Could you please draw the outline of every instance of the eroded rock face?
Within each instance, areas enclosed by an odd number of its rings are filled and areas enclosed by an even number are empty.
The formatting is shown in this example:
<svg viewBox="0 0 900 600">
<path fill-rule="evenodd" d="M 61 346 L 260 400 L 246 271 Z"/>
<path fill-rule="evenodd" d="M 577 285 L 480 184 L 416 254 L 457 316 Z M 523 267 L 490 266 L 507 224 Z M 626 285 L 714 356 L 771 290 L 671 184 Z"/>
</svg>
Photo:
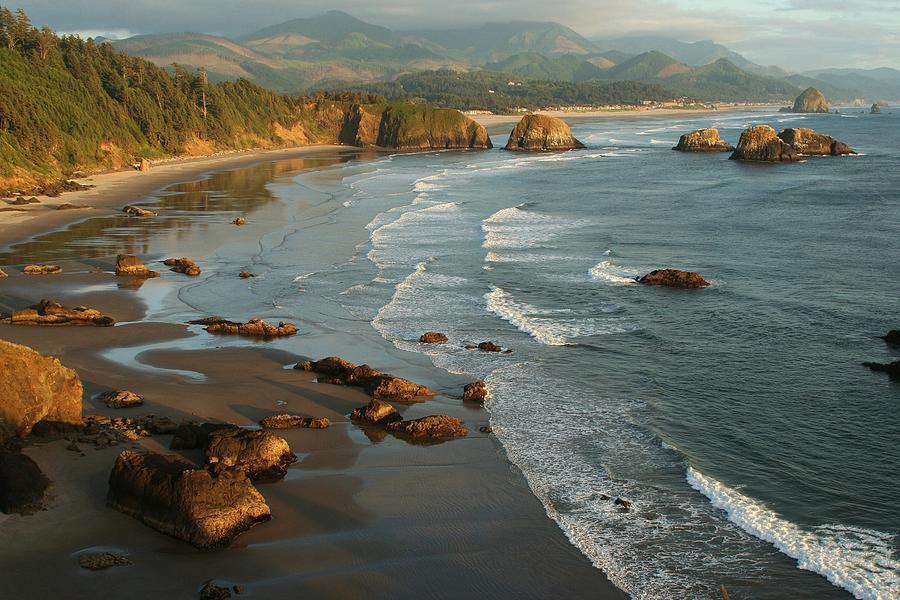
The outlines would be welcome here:
<svg viewBox="0 0 900 600">
<path fill-rule="evenodd" d="M 653 285 L 669 287 L 686 288 L 699 288 L 706 287 L 710 285 L 699 273 L 670 269 L 659 269 L 651 272 L 637 279 L 638 282 L 647 285 Z"/>
<path fill-rule="evenodd" d="M 787 128 L 777 136 L 800 154 L 809 155 L 837 155 L 856 154 L 849 146 L 836 140 L 829 135 L 821 134 L 809 128 Z"/>
<path fill-rule="evenodd" d="M 681 136 L 678 143 L 672 150 L 687 152 L 729 152 L 734 150 L 734 147 L 722 140 L 717 129 L 713 128 L 708 128 L 694 131 Z"/>
<path fill-rule="evenodd" d="M 198 276 L 202 273 L 200 267 L 192 260 L 183 256 L 182 258 L 170 258 L 163 261 L 163 264 L 170 267 L 171 271 L 184 274 L 188 276 Z"/>
<path fill-rule="evenodd" d="M 539 152 L 562 151 L 584 148 L 584 145 L 573 136 L 568 125 L 560 119 L 546 115 L 530 114 L 523 117 L 511 133 L 508 142 L 504 149 L 512 151 L 535 151 Z"/>
<path fill-rule="evenodd" d="M 271 519 L 271 513 L 263 497 L 253 485 L 245 472 L 241 469 L 216 467 L 202 470 L 181 457 L 147 452 L 123 452 L 118 457 L 109 478 L 108 504 L 113 508 L 138 519 L 152 528 L 203 549 L 226 546 L 238 535 L 256 524 Z"/>
<path fill-rule="evenodd" d="M 30 275 L 37 275 L 58 274 L 63 272 L 63 269 L 57 265 L 28 265 L 23 268 L 23 273 Z"/>
<path fill-rule="evenodd" d="M 46 357 L 27 347 L 0 340 L 0 441 L 13 436 L 23 437 L 29 434 L 34 426 L 42 420 L 80 426 L 82 422 L 82 384 L 76 372 L 63 366 L 56 358 Z"/>
<path fill-rule="evenodd" d="M 900 381 L 900 360 L 888 364 L 869 362 L 863 363 L 863 365 L 873 371 L 887 373 L 889 377 L 892 381 Z"/>
<path fill-rule="evenodd" d="M 445 343 L 449 340 L 446 334 L 438 332 L 427 332 L 420 336 L 419 342 L 424 343 Z"/>
<path fill-rule="evenodd" d="M 742 132 L 738 144 L 730 158 L 732 160 L 740 160 L 766 162 L 795 162 L 800 160 L 798 153 L 790 146 L 780 139 L 773 128 L 765 125 L 752 127 Z"/>
<path fill-rule="evenodd" d="M 488 389 L 484 381 L 476 381 L 465 386 L 464 391 L 463 400 L 483 404 L 488 396 Z"/>
<path fill-rule="evenodd" d="M 147 278 L 159 277 L 159 273 L 148 269 L 138 257 L 131 255 L 121 254 L 117 256 L 115 271 L 117 276 L 131 276 Z"/>
<path fill-rule="evenodd" d="M 0 450 L 0 512 L 9 514 L 13 513 L 28 514 L 41 509 L 44 494 L 50 483 L 38 466 L 31 458 L 18 452 Z"/>
<path fill-rule="evenodd" d="M 237 428 L 223 428 L 209 434 L 205 454 L 209 464 L 221 464 L 227 467 L 235 466 L 245 471 L 253 481 L 271 481 L 281 479 L 286 475 L 289 465 L 296 461 L 297 457 L 291 451 L 288 442 L 282 438 L 268 431 Z"/>
<path fill-rule="evenodd" d="M 402 419 L 400 415 L 392 405 L 381 400 L 373 399 L 367 405 L 354 409 L 351 414 L 351 419 L 378 425 L 386 425 L 389 423 L 399 421 Z"/>
<path fill-rule="evenodd" d="M 375 370 L 367 365 L 355 365 L 337 357 L 328 357 L 319 361 L 305 361 L 297 364 L 294 368 L 300 370 L 313 371 L 327 376 L 318 378 L 318 382 L 360 387 L 366 390 L 373 398 L 386 401 L 403 402 L 411 402 L 419 397 L 433 395 L 432 391 L 428 388 L 405 379 Z"/>
<path fill-rule="evenodd" d="M 795 113 L 828 113 L 829 109 L 827 101 L 824 95 L 817 89 L 813 87 L 809 87 L 800 94 L 795 100 L 792 110 Z"/>
<path fill-rule="evenodd" d="M 145 217 L 158 216 L 157 212 L 139 207 L 130 205 L 123 208 L 122 212 L 129 216 L 140 217 Z"/>
<path fill-rule="evenodd" d="M 264 337 L 282 337 L 294 335 L 298 332 L 297 326 L 291 323 L 281 322 L 275 326 L 259 319 L 252 319 L 245 323 L 229 321 L 218 317 L 210 317 L 197 320 L 189 321 L 189 324 L 206 325 L 206 331 L 219 334 Z"/>
<path fill-rule="evenodd" d="M 129 408 L 143 405 L 143 398 L 137 394 L 133 392 L 125 390 L 111 391 L 105 392 L 97 396 L 96 401 L 101 402 L 110 408 Z"/>
<path fill-rule="evenodd" d="M 432 415 L 413 420 L 392 422 L 386 425 L 386 429 L 396 434 L 417 438 L 447 439 L 467 436 L 468 430 L 462 426 L 462 420 L 444 415 Z"/>
<path fill-rule="evenodd" d="M 284 429 L 301 428 L 322 429 L 330 427 L 330 421 L 327 417 L 315 418 L 289 414 L 281 414 L 268 417 L 260 421 L 260 426 L 267 429 Z"/>
<path fill-rule="evenodd" d="M 40 325 L 44 326 L 79 325 L 88 325 L 106 327 L 115 325 L 115 321 L 111 317 L 102 315 L 98 310 L 81 306 L 73 308 L 64 307 L 53 301 L 44 299 L 37 305 L 24 309 L 11 311 L 12 313 L 0 315 L 0 320 L 13 325 Z"/>
</svg>

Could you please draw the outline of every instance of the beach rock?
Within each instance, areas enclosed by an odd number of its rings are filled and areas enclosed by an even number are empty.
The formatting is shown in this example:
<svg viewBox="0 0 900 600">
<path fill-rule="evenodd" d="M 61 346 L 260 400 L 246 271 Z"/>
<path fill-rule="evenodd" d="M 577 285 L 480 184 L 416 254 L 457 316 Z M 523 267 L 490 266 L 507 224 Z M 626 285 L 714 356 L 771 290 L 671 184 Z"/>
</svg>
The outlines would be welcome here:
<svg viewBox="0 0 900 600">
<path fill-rule="evenodd" d="M 294 335 L 299 331 L 296 325 L 280 321 L 277 327 L 259 319 L 252 319 L 245 323 L 229 321 L 218 317 L 210 317 L 202 319 L 189 321 L 190 324 L 206 325 L 206 331 L 219 334 L 265 337 L 282 337 Z"/>
<path fill-rule="evenodd" d="M 23 269 L 23 273 L 30 275 L 58 274 L 63 272 L 63 269 L 57 265 L 26 265 Z"/>
<path fill-rule="evenodd" d="M 281 479 L 286 475 L 289 465 L 297 461 L 297 457 L 291 451 L 288 442 L 282 438 L 268 431 L 237 428 L 223 428 L 209 434 L 205 454 L 208 464 L 219 463 L 227 467 L 237 467 L 245 471 L 253 481 L 271 481 Z"/>
<path fill-rule="evenodd" d="M 246 219 L 242 217 L 238 217 L 232 221 L 233 224 L 237 226 L 241 226 L 246 224 Z"/>
<path fill-rule="evenodd" d="M 324 417 L 320 418 L 303 417 L 298 415 L 286 414 L 281 414 L 268 417 L 260 421 L 260 426 L 267 429 L 284 429 L 301 428 L 322 429 L 330 427 L 330 420 Z"/>
<path fill-rule="evenodd" d="M 56 209 L 60 211 L 67 210 L 74 210 L 87 208 L 88 207 L 73 204 L 69 203 L 65 203 L 57 206 Z"/>
<path fill-rule="evenodd" d="M 319 383 L 325 383 L 361 387 L 374 398 L 379 400 L 409 403 L 422 396 L 434 395 L 432 391 L 428 388 L 405 379 L 375 370 L 368 365 L 355 365 L 338 357 L 328 357 L 318 361 L 305 361 L 297 364 L 294 368 L 300 370 L 313 371 L 327 376 L 318 378 Z"/>
<path fill-rule="evenodd" d="M 900 346 L 900 330 L 891 330 L 886 335 L 881 338 L 888 344 L 894 346 Z"/>
<path fill-rule="evenodd" d="M 193 277 L 198 276 L 202 273 L 200 268 L 193 260 L 183 257 L 178 259 L 174 258 L 170 258 L 163 261 L 164 265 L 169 266 L 171 271 L 184 274 Z"/>
<path fill-rule="evenodd" d="M 239 277 L 242 278 L 250 278 L 255 277 L 255 274 L 251 272 L 245 271 L 243 271 L 239 273 Z"/>
<path fill-rule="evenodd" d="M 863 363 L 864 366 L 875 372 L 884 372 L 888 374 L 889 378 L 893 381 L 900 381 L 900 360 L 891 363 L 885 364 L 880 363 L 868 362 Z"/>
<path fill-rule="evenodd" d="M 466 401 L 476 402 L 482 404 L 484 403 L 488 396 L 488 390 L 484 381 L 477 381 L 472 383 L 465 385 L 464 390 L 463 400 Z"/>
<path fill-rule="evenodd" d="M 653 285 L 669 287 L 686 288 L 699 288 L 706 287 L 710 285 L 699 273 L 670 269 L 657 269 L 641 277 L 637 278 L 637 282 L 647 285 Z"/>
<path fill-rule="evenodd" d="M 511 151 L 536 151 L 540 152 L 561 151 L 584 148 L 584 145 L 573 136 L 568 125 L 560 119 L 546 115 L 534 114 L 528 114 L 522 118 L 511 133 L 508 141 L 504 149 Z"/>
<path fill-rule="evenodd" d="M 124 254 L 119 254 L 117 257 L 115 272 L 117 276 L 131 276 L 147 278 L 152 278 L 159 277 L 159 273 L 148 269 L 141 260 L 137 256 Z"/>
<path fill-rule="evenodd" d="M 494 342 L 490 341 L 485 341 L 475 345 L 466 345 L 464 349 L 476 349 L 481 351 L 490 352 L 502 352 L 502 347 Z"/>
<path fill-rule="evenodd" d="M 79 376 L 74 370 L 64 367 L 56 358 L 44 356 L 28 347 L 0 340 L 0 442 L 12 436 L 24 437 L 28 435 L 39 421 L 50 421 L 80 426 L 82 422 L 82 386 Z"/>
<path fill-rule="evenodd" d="M 351 419 L 379 425 L 386 425 L 392 422 L 400 421 L 402 418 L 395 408 L 390 404 L 381 400 L 373 399 L 367 405 L 354 409 L 350 416 Z"/>
<path fill-rule="evenodd" d="M 777 136 L 799 153 L 806 155 L 838 155 L 855 154 L 855 152 L 846 145 L 825 134 L 821 134 L 809 128 L 787 128 Z"/>
<path fill-rule="evenodd" d="M 712 128 L 697 130 L 681 136 L 678 143 L 672 150 L 687 152 L 729 152 L 734 150 L 734 147 L 722 140 L 717 129 Z"/>
<path fill-rule="evenodd" d="M 256 524 L 271 519 L 271 513 L 263 497 L 253 485 L 244 470 L 219 466 L 203 469 L 176 455 L 164 455 L 148 452 L 126 452 L 118 456 L 109 478 L 108 505 L 141 521 L 152 528 L 203 549 L 226 546 L 238 535 Z"/>
<path fill-rule="evenodd" d="M 19 452 L 0 450 L 0 511 L 7 514 L 17 513 L 22 514 L 29 514 L 41 509 L 45 491 L 50 485 L 49 480 L 45 477 L 36 463 L 29 457 Z"/>
<path fill-rule="evenodd" d="M 468 430 L 462 426 L 462 420 L 445 415 L 432 415 L 417 419 L 405 421 L 395 421 L 387 424 L 385 428 L 394 433 L 415 438 L 428 438 L 441 439 L 463 437 L 468 434 Z"/>
<path fill-rule="evenodd" d="M 491 425 L 486 425 L 479 428 L 479 431 L 483 433 L 488 434 L 493 433 L 493 429 Z"/>
<path fill-rule="evenodd" d="M 795 113 L 828 113 L 829 109 L 827 101 L 824 95 L 817 89 L 813 87 L 809 87 L 800 94 L 795 100 L 792 110 Z"/>
<path fill-rule="evenodd" d="M 25 309 L 15 310 L 7 314 L 0 315 L 0 322 L 7 322 L 13 325 L 35 325 L 50 326 L 71 325 L 75 326 L 88 325 L 106 327 L 115 325 L 115 321 L 110 317 L 102 315 L 98 310 L 81 306 L 73 308 L 64 307 L 53 301 L 44 299 L 38 304 Z"/>
<path fill-rule="evenodd" d="M 143 404 L 143 398 L 131 391 L 122 390 L 120 391 L 111 391 L 105 392 L 97 396 L 96 401 L 104 403 L 108 408 L 129 408 L 139 406 Z"/>
<path fill-rule="evenodd" d="M 765 162 L 795 162 L 800 160 L 798 153 L 790 146 L 780 139 L 773 128 L 765 125 L 752 127 L 742 132 L 738 144 L 730 158 L 732 160 L 741 160 Z"/>
<path fill-rule="evenodd" d="M 446 343 L 448 339 L 447 335 L 443 333 L 430 331 L 423 334 L 418 340 L 422 343 L 426 343 L 430 344 L 437 343 Z"/>
<path fill-rule="evenodd" d="M 145 217 L 158 216 L 158 212 L 131 205 L 123 207 L 122 212 L 129 216 L 140 217 Z"/>
<path fill-rule="evenodd" d="M 225 600 L 232 597 L 232 590 L 228 587 L 216 584 L 210 581 L 204 584 L 200 591 L 200 600 Z"/>
<path fill-rule="evenodd" d="M 151 167 L 150 161 L 146 158 L 141 158 L 138 168 L 140 172 L 149 172 Z"/>
<path fill-rule="evenodd" d="M 97 552 L 79 555 L 79 567 L 89 570 L 102 570 L 117 566 L 125 566 L 133 564 L 127 556 L 110 552 Z"/>
</svg>

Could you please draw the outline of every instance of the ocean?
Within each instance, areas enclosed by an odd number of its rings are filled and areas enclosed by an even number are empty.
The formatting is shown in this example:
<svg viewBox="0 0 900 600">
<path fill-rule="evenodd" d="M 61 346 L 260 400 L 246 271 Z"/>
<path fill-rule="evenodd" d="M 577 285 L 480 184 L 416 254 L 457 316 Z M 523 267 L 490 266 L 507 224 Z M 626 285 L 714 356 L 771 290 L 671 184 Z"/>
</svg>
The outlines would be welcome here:
<svg viewBox="0 0 900 600">
<path fill-rule="evenodd" d="M 316 358 L 335 354 L 420 381 L 450 394 L 461 394 L 458 381 L 483 379 L 489 384 L 491 424 L 506 453 L 571 542 L 634 598 L 717 598 L 723 584 L 734 598 L 900 598 L 900 385 L 860 366 L 863 361 L 889 362 L 900 357 L 878 337 L 900 326 L 900 109 L 876 115 L 848 107 L 839 115 L 801 115 L 755 112 L 577 121 L 572 131 L 588 148 L 560 154 L 522 155 L 502 151 L 417 153 L 325 159 L 224 172 L 197 184 L 177 186 L 147 203 L 167 209 L 159 220 L 138 226 L 119 217 L 94 219 L 13 250 L 20 262 L 131 251 L 151 255 L 185 255 L 219 223 L 245 213 L 244 239 L 201 259 L 207 276 L 190 283 L 146 285 L 150 319 L 180 322 L 199 313 L 291 319 L 301 323 L 301 335 L 271 345 Z M 713 125 L 732 144 L 744 128 L 761 122 L 777 127 L 810 127 L 851 144 L 859 156 L 809 158 L 798 164 L 748 164 L 728 160 L 728 154 L 684 154 L 671 151 L 681 133 Z M 701 290 L 662 289 L 635 284 L 634 277 L 664 266 L 701 272 L 713 285 Z M 463 348 L 486 339 L 513 351 L 488 354 Z M 430 329 L 448 334 L 447 344 L 420 345 L 418 337 Z M 224 275 L 247 268 L 259 275 L 250 281 Z M 627 512 L 612 502 L 617 497 L 632 503 Z M 247 343 L 218 338 L 206 344 Z"/>
</svg>

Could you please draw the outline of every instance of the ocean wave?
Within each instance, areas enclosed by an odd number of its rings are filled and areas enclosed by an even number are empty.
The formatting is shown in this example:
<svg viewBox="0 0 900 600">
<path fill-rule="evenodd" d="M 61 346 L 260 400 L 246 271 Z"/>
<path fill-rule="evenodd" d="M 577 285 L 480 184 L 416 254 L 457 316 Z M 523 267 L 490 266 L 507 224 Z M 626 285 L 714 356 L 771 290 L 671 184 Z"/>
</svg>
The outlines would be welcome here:
<svg viewBox="0 0 900 600">
<path fill-rule="evenodd" d="M 637 283 L 635 278 L 641 274 L 641 271 L 631 268 L 623 267 L 615 265 L 609 260 L 604 260 L 590 269 L 590 274 L 593 279 L 605 282 L 614 285 L 629 285 Z"/>
<path fill-rule="evenodd" d="M 651 138 L 650 143 L 654 145 L 670 145 L 677 144 L 677 141 L 669 140 L 661 140 L 653 138 Z"/>
<path fill-rule="evenodd" d="M 840 525 L 824 525 L 807 530 L 785 519 L 758 501 L 745 495 L 690 467 L 687 473 L 687 482 L 711 501 L 712 505 L 725 511 L 731 521 L 749 533 L 772 544 L 780 551 L 797 560 L 799 568 L 815 572 L 825 577 L 833 584 L 844 589 L 861 600 L 886 600 L 900 598 L 900 562 L 894 558 L 894 535 L 880 531 Z"/>
<path fill-rule="evenodd" d="M 508 249 L 531 248 L 536 247 L 551 241 L 561 233 L 586 224 L 585 220 L 569 220 L 561 217 L 528 211 L 521 205 L 502 209 L 494 213 L 482 221 L 481 227 L 486 236 L 482 245 L 485 249 Z"/>
</svg>

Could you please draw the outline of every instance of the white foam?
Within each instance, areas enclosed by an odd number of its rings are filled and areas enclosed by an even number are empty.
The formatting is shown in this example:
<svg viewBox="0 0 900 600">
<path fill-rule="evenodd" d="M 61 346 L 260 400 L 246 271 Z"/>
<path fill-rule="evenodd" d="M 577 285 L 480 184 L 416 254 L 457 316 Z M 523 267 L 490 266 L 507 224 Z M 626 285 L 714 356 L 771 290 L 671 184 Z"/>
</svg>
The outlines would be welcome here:
<svg viewBox="0 0 900 600">
<path fill-rule="evenodd" d="M 672 140 L 663 140 L 651 138 L 651 139 L 650 143 L 656 145 L 661 145 L 663 144 L 668 145 L 677 144 L 677 142 Z"/>
<path fill-rule="evenodd" d="M 560 217 L 525 210 L 520 206 L 501 209 L 482 221 L 481 227 L 485 234 L 485 238 L 482 247 L 493 250 L 508 249 L 534 248 L 550 242 L 560 234 L 578 227 L 584 226 L 587 222 L 583 220 L 571 221 Z"/>
<path fill-rule="evenodd" d="M 824 525 L 807 530 L 785 519 L 759 501 L 749 497 L 690 467 L 687 473 L 687 482 L 708 498 L 715 507 L 724 510 L 730 520 L 752 535 L 771 543 L 780 551 L 797 560 L 799 568 L 815 572 L 825 577 L 833 584 L 844 589 L 861 600 L 887 600 L 900 598 L 900 561 L 893 558 L 893 534 L 873 530 L 839 525 Z"/>
<path fill-rule="evenodd" d="M 635 279 L 640 273 L 640 271 L 625 267 L 614 265 L 610 260 L 604 260 L 590 269 L 590 274 L 593 279 L 606 282 L 612 285 L 629 285 L 637 283 Z"/>
</svg>

